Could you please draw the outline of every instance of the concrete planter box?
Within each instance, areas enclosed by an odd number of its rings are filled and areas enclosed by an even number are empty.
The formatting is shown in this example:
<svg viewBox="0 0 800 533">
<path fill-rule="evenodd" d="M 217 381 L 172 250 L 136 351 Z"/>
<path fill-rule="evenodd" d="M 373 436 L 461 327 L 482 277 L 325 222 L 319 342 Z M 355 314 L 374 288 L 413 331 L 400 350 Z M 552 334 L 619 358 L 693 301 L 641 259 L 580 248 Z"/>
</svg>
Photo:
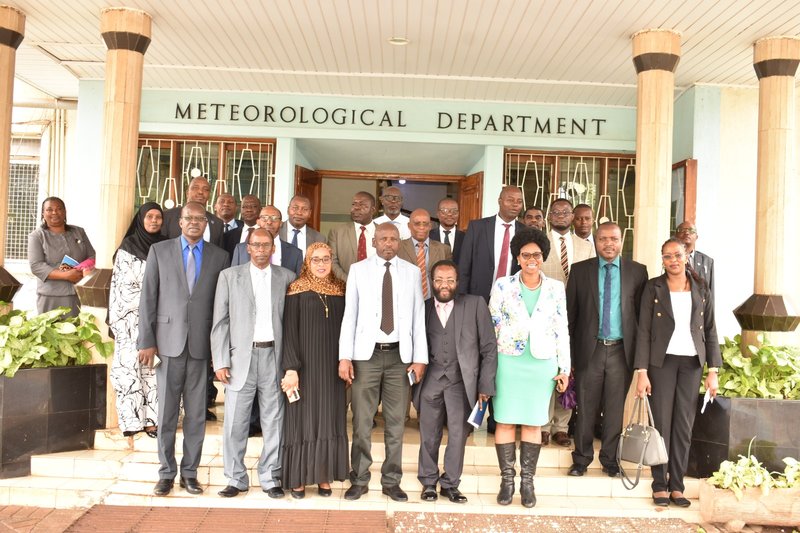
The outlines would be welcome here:
<svg viewBox="0 0 800 533">
<path fill-rule="evenodd" d="M 30 459 L 31 455 L 93 448 L 95 430 L 105 428 L 106 414 L 106 396 L 107 364 L 92 365 L 29 369 L 19 370 L 13 378 L 0 377 L 0 478 L 25 476 L 30 474 Z"/>
<path fill-rule="evenodd" d="M 725 524 L 726 529 L 732 531 L 739 531 L 746 525 L 795 526 L 800 525 L 800 489 L 796 488 L 786 489 L 771 489 L 768 495 L 764 495 L 760 488 L 750 488 L 745 491 L 742 499 L 738 500 L 733 492 L 727 489 L 720 489 L 711 485 L 704 480 L 700 485 L 699 498 L 701 516 L 705 522 Z"/>
<path fill-rule="evenodd" d="M 704 414 L 700 413 L 704 397 L 698 396 L 697 412 L 694 424 L 687 473 L 691 477 L 706 478 L 719 468 L 720 463 L 725 460 L 736 460 L 739 454 L 746 455 L 751 437 L 756 436 L 751 452 L 768 470 L 783 472 L 785 465 L 781 459 L 788 457 L 800 458 L 800 415 L 800 401 L 745 398 L 731 398 L 717 397 L 714 403 L 709 405 Z"/>
</svg>

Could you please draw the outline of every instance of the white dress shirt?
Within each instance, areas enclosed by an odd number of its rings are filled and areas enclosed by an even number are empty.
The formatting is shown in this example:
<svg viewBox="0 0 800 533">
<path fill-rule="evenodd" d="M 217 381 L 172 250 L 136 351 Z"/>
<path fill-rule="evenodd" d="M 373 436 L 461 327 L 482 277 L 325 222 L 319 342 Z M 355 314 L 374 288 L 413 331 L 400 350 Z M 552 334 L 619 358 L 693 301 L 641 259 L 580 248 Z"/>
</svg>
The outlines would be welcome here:
<svg viewBox="0 0 800 533">
<path fill-rule="evenodd" d="M 250 262 L 250 273 L 256 307 L 256 315 L 254 325 L 253 342 L 265 342 L 274 341 L 274 333 L 272 323 L 271 284 L 271 271 L 269 265 L 262 270 L 257 267 Z"/>
<path fill-rule="evenodd" d="M 300 227 L 297 235 L 297 247 L 301 250 L 304 260 L 306 255 L 307 245 L 307 240 L 306 233 L 307 225 L 304 225 L 301 229 Z M 295 230 L 298 230 L 298 228 L 296 228 L 289 223 L 286 227 L 287 228 L 287 232 L 286 238 L 287 242 L 292 243 L 295 235 Z"/>
<path fill-rule="evenodd" d="M 555 230 L 551 230 L 551 238 L 555 248 L 558 258 L 558 263 L 561 264 L 561 238 L 565 238 L 565 243 L 569 268 L 571 269 L 573 262 L 573 252 L 572 233 L 568 231 L 566 234 L 561 234 Z"/>
<path fill-rule="evenodd" d="M 227 221 L 227 222 L 223 220 L 223 232 L 226 233 L 238 227 L 238 223 L 236 219 L 234 218 L 229 221 Z M 229 226 L 228 227 L 227 230 L 225 229 L 225 225 Z"/>
<path fill-rule="evenodd" d="M 379 217 L 373 222 L 377 225 L 388 222 L 394 224 L 398 229 L 400 233 L 400 240 L 406 239 L 411 237 L 410 228 L 409 230 L 408 224 L 410 220 L 409 218 L 401 213 L 392 221 L 387 215 L 383 215 Z"/>
<path fill-rule="evenodd" d="M 375 234 L 375 224 L 377 220 L 364 225 L 365 229 L 366 248 L 367 258 L 376 255 L 376 250 L 373 245 L 373 241 Z M 358 247 L 358 243 L 361 233 L 361 223 L 354 222 L 356 241 L 356 251 Z"/>
<path fill-rule="evenodd" d="M 452 253 L 454 250 L 455 241 L 457 230 L 457 226 L 453 226 L 449 231 L 450 232 L 448 236 L 449 241 L 449 245 Z M 439 232 L 440 242 L 444 244 L 445 242 L 445 229 L 440 224 L 438 230 Z"/>
<path fill-rule="evenodd" d="M 498 268 L 502 250 L 502 246 L 506 229 L 504 224 L 508 224 L 498 215 L 494 218 L 496 219 L 494 237 L 494 274 L 493 279 L 508 276 L 515 258 L 513 258 L 509 248 L 508 255 L 508 259 L 505 272 L 498 273 Z M 515 220 L 511 220 L 509 228 L 509 244 L 515 233 Z"/>
<path fill-rule="evenodd" d="M 250 232 L 248 231 L 250 228 L 257 229 L 258 225 L 256 224 L 252 226 L 248 226 L 245 222 L 242 227 L 242 231 L 240 237 L 240 243 L 243 243 L 247 241 L 248 236 Z"/>
<path fill-rule="evenodd" d="M 270 264 L 281 266 L 282 253 L 281 252 L 281 240 L 279 237 L 275 237 L 274 242 L 274 250 L 272 254 Z"/>
</svg>

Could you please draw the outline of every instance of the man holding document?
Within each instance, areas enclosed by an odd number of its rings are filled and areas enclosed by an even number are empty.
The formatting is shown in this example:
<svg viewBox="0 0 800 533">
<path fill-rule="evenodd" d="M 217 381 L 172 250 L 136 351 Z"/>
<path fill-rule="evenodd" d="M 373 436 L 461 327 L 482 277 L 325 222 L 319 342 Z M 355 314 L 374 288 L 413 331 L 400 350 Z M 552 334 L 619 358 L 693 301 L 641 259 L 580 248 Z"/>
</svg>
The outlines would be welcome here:
<svg viewBox="0 0 800 533">
<path fill-rule="evenodd" d="M 425 315 L 429 354 L 429 363 L 423 381 L 414 387 L 413 398 L 419 416 L 421 441 L 418 464 L 418 479 L 424 487 L 420 497 L 424 502 L 437 500 L 436 484 L 440 484 L 441 494 L 456 503 L 464 503 L 468 500 L 458 489 L 463 468 L 465 444 L 471 429 L 468 419 L 477 402 L 483 410 L 489 398 L 495 394 L 495 377 L 497 365 L 497 345 L 493 325 L 485 301 L 479 296 L 458 293 L 458 275 L 455 263 L 449 260 L 442 260 L 431 266 L 432 298 L 426 302 Z M 447 420 L 448 438 L 444 460 L 444 472 L 440 475 L 438 468 L 439 449 L 445 420 Z"/>
</svg>

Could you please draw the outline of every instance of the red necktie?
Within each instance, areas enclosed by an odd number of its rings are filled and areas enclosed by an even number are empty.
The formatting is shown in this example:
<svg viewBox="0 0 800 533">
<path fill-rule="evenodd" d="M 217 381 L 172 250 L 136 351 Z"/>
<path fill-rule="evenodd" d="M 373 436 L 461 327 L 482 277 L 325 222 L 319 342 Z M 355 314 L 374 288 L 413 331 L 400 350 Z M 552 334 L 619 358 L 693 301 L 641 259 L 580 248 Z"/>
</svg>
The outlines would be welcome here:
<svg viewBox="0 0 800 533">
<path fill-rule="evenodd" d="M 496 279 L 506 276 L 508 268 L 508 262 L 510 238 L 510 224 L 504 223 L 505 230 L 497 270 Z"/>
<path fill-rule="evenodd" d="M 360 226 L 361 232 L 358 240 L 357 255 L 357 261 L 365 260 L 367 256 L 365 231 L 366 227 L 365 226 Z"/>
</svg>

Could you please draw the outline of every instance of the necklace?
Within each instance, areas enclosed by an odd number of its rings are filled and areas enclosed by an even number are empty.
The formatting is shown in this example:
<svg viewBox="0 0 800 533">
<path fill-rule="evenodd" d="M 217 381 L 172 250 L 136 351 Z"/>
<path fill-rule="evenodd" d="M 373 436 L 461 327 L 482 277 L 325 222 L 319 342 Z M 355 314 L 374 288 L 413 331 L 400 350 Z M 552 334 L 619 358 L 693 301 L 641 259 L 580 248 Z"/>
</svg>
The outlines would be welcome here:
<svg viewBox="0 0 800 533">
<path fill-rule="evenodd" d="M 324 307 L 325 311 L 325 318 L 327 319 L 329 316 L 329 309 L 327 303 L 327 296 L 319 293 L 316 293 Z"/>
<path fill-rule="evenodd" d="M 533 287 L 529 287 L 523 280 L 521 275 L 520 277 L 520 283 L 530 290 L 534 290 L 538 289 L 541 285 L 542 284 L 542 280 L 541 276 L 539 279 L 539 283 L 535 286 Z"/>
</svg>

